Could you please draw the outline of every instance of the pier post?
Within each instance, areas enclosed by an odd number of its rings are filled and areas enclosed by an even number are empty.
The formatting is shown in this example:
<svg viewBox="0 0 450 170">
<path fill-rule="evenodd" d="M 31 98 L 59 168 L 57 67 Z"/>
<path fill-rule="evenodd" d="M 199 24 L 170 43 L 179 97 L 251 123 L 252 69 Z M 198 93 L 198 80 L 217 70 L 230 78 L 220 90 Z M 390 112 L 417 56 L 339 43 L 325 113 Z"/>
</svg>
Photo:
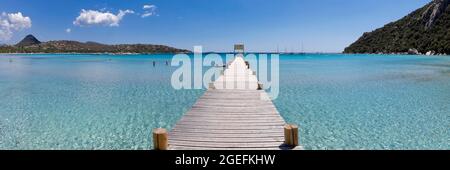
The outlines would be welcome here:
<svg viewBox="0 0 450 170">
<path fill-rule="evenodd" d="M 294 147 L 298 146 L 298 126 L 296 125 L 286 124 L 284 127 L 285 144 L 289 146 Z"/>
<path fill-rule="evenodd" d="M 250 65 L 248 61 L 245 61 L 245 63 L 247 67 L 247 69 L 250 69 Z"/>
<path fill-rule="evenodd" d="M 293 142 L 292 143 L 293 145 L 291 146 L 297 146 L 299 145 L 298 138 L 298 126 L 296 125 L 291 124 L 292 138 Z"/>
<path fill-rule="evenodd" d="M 212 81 L 210 84 L 209 82 L 209 87 L 207 88 L 214 90 L 212 89 L 216 89 L 214 83 Z"/>
<path fill-rule="evenodd" d="M 257 90 L 263 90 L 263 88 L 264 88 L 262 83 L 258 82 L 258 86 Z"/>
<path fill-rule="evenodd" d="M 167 150 L 168 148 L 168 134 L 166 129 L 162 128 L 158 128 L 153 130 L 153 144 L 154 150 Z"/>
</svg>

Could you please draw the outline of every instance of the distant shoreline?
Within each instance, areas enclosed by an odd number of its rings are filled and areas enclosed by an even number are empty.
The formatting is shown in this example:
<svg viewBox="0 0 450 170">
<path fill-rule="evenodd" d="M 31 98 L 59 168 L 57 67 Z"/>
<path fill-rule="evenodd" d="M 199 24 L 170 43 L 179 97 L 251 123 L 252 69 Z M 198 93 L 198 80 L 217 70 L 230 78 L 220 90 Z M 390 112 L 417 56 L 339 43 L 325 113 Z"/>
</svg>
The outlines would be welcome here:
<svg viewBox="0 0 450 170">
<path fill-rule="evenodd" d="M 412 55 L 421 56 L 450 56 L 447 54 L 425 54 L 419 53 L 415 54 L 407 53 L 342 53 L 340 54 L 356 55 L 410 55 L 414 56 Z"/>
<path fill-rule="evenodd" d="M 148 55 L 167 54 L 194 54 L 193 52 L 185 53 L 176 53 L 178 52 L 170 53 L 171 52 L 167 53 L 107 53 L 109 52 L 101 53 L 80 53 L 76 52 L 58 53 L 51 53 L 40 52 L 36 53 L 0 53 L 1 54 L 13 55 L 28 54 L 64 54 L 83 55 Z M 332 52 L 326 53 L 328 52 L 321 52 L 301 53 L 287 53 L 267 52 L 244 52 L 247 54 L 281 54 L 296 55 L 315 54 L 345 54 L 343 53 Z M 235 52 L 204 52 L 202 54 L 232 54 Z"/>
<path fill-rule="evenodd" d="M 265 52 L 246 52 L 246 54 L 270 54 L 291 55 L 311 55 L 309 54 L 318 55 L 340 54 L 343 55 L 403 55 L 408 56 L 408 55 L 412 56 L 416 55 L 417 56 L 448 56 L 450 55 L 444 54 L 433 54 L 429 55 L 425 54 L 419 54 L 397 53 L 334 53 L 332 52 L 328 53 L 322 52 L 300 53 L 287 53 Z M 73 52 L 75 53 L 0 53 L 0 55 L 32 55 L 36 54 L 37 55 L 41 54 L 46 55 L 44 54 L 59 55 L 107 55 L 112 56 L 123 55 L 127 55 L 131 56 L 136 55 L 158 55 L 179 54 L 195 54 L 191 52 L 189 53 L 77 53 Z M 233 52 L 204 52 L 203 55 L 212 54 L 233 54 Z"/>
<path fill-rule="evenodd" d="M 24 54 L 28 55 L 37 54 L 54 54 L 69 55 L 67 54 L 74 55 L 151 55 L 168 54 L 190 54 L 188 53 L 0 53 L 0 55 L 20 55 Z"/>
</svg>

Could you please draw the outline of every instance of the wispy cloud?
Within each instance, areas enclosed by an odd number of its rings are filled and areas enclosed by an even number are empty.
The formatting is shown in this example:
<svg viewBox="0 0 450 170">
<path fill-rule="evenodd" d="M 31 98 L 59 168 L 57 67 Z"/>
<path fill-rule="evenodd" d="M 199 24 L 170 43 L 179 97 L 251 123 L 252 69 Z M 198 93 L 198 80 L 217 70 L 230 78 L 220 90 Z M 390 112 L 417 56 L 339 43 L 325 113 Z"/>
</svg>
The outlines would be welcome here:
<svg viewBox="0 0 450 170">
<path fill-rule="evenodd" d="M 144 11 L 145 10 L 155 8 L 157 7 L 154 5 L 149 5 L 147 4 L 143 6 Z"/>
<path fill-rule="evenodd" d="M 142 13 L 141 17 L 144 18 L 155 15 L 156 13 L 156 9 L 158 8 L 154 5 L 149 4 L 145 4 L 142 9 L 144 10 L 143 15 Z"/>
<path fill-rule="evenodd" d="M 132 14 L 135 12 L 132 10 L 119 10 L 118 14 L 114 14 L 108 11 L 105 12 L 93 10 L 88 10 L 82 9 L 79 16 L 73 22 L 74 25 L 79 26 L 89 26 L 93 25 L 108 26 L 112 27 L 115 26 L 119 26 L 120 21 L 121 21 L 126 14 Z"/>
<path fill-rule="evenodd" d="M 15 31 L 19 31 L 25 29 L 31 28 L 31 26 L 32 26 L 30 17 L 24 16 L 23 16 L 21 12 L 13 13 L 7 13 L 3 12 L 0 16 L 0 40 L 5 41 L 10 39 L 13 35 Z"/>
<path fill-rule="evenodd" d="M 69 28 L 68 28 L 64 31 L 67 33 L 71 33 L 72 30 Z"/>
</svg>

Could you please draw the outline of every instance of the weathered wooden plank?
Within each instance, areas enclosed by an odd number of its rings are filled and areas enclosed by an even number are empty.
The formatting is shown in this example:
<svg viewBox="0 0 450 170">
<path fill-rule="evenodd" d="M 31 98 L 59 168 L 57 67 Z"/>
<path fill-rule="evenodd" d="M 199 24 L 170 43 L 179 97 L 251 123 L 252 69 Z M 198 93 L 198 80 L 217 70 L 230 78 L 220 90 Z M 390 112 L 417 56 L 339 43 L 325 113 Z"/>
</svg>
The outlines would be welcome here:
<svg viewBox="0 0 450 170">
<path fill-rule="evenodd" d="M 223 116 L 224 118 L 229 117 L 246 118 L 253 118 L 257 117 L 262 118 L 272 118 L 277 117 L 270 114 L 262 113 L 256 113 L 252 115 L 251 114 L 247 114 L 231 113 L 233 114 L 228 113 L 228 114 L 227 116 Z M 187 117 L 207 117 L 222 118 L 221 114 L 227 114 L 227 113 L 203 113 L 204 114 L 198 113 L 191 113 L 187 115 L 184 116 Z"/>
<path fill-rule="evenodd" d="M 281 150 L 279 149 L 283 150 L 283 149 L 279 147 L 275 147 L 257 148 L 250 148 L 252 147 L 244 148 L 229 148 L 207 147 L 201 147 L 183 146 L 169 146 L 169 149 L 172 150 Z"/>
<path fill-rule="evenodd" d="M 192 128 L 186 129 L 179 129 L 175 128 L 170 132 L 182 133 L 186 132 L 187 133 L 202 133 L 221 134 L 249 134 L 262 133 L 260 134 L 269 133 L 275 133 L 284 134 L 284 130 L 282 129 L 268 129 L 250 130 L 235 130 L 237 129 L 232 130 L 228 130 L 224 129 L 220 130 L 210 129 L 196 129 Z M 171 136 L 169 132 L 169 139 Z"/>
<path fill-rule="evenodd" d="M 280 117 L 263 117 L 265 116 L 255 117 L 240 116 L 234 117 L 216 117 L 212 116 L 208 117 L 198 116 L 187 116 L 178 122 L 180 123 L 186 121 L 202 123 L 203 122 L 207 123 L 211 122 L 214 123 L 231 122 L 250 123 L 254 122 L 257 123 L 271 122 L 284 123 L 284 120 Z"/>
<path fill-rule="evenodd" d="M 241 90 L 235 89 L 231 90 L 223 89 L 224 90 L 214 91 L 208 91 L 204 94 L 222 94 L 226 95 L 231 94 L 229 95 L 240 94 L 250 94 L 263 93 L 262 91 L 248 90 Z"/>
<path fill-rule="evenodd" d="M 228 95 L 224 94 L 211 94 L 207 92 L 203 95 L 204 97 L 204 99 L 224 100 L 235 99 L 235 100 L 246 99 L 250 101 L 255 101 L 261 99 L 260 96 L 264 94 L 259 93 L 241 94 L 232 94 Z"/>
<path fill-rule="evenodd" d="M 171 138 L 173 139 L 169 139 L 169 143 L 172 140 L 180 141 L 197 142 L 215 142 L 234 143 L 252 143 L 271 142 L 284 142 L 284 137 L 271 137 L 255 138 L 257 137 L 249 138 L 240 137 L 238 138 L 226 138 L 214 137 L 216 138 L 210 137 L 206 137 L 208 138 L 202 137 L 182 136 L 179 136 L 175 137 Z"/>
<path fill-rule="evenodd" d="M 170 135 L 172 135 L 174 137 L 182 136 L 197 137 L 210 138 L 208 137 L 216 138 L 214 137 L 227 138 L 264 138 L 269 137 L 267 138 L 274 137 L 284 137 L 284 135 L 279 133 L 280 132 L 274 133 L 262 133 L 264 134 L 259 133 L 237 134 L 220 134 L 210 133 L 204 134 L 188 132 L 182 132 L 184 133 L 176 132 L 171 132 Z"/>
<path fill-rule="evenodd" d="M 237 143 L 217 142 L 204 142 L 194 141 L 196 142 L 189 141 L 169 140 L 169 143 L 171 143 L 171 145 L 186 146 L 206 147 L 211 147 L 226 148 L 230 148 L 230 147 L 234 148 L 238 148 L 257 147 L 278 147 L 283 146 L 283 142 L 275 142 L 277 141 L 271 142 L 264 142 L 244 143 Z"/>
<path fill-rule="evenodd" d="M 210 109 L 212 110 L 217 109 L 230 110 L 243 109 L 253 111 L 260 111 L 272 109 L 276 109 L 275 108 L 274 106 L 261 105 L 263 106 L 236 106 L 218 105 L 199 105 L 201 104 L 193 106 L 193 109 Z"/>
<path fill-rule="evenodd" d="M 242 125 L 243 124 L 249 123 L 249 124 L 253 123 L 260 124 L 268 124 L 273 123 L 282 124 L 286 123 L 282 120 L 277 120 L 269 119 L 251 120 L 233 119 L 208 119 L 190 118 L 183 118 L 183 120 L 179 122 L 182 123 L 193 123 L 200 124 L 204 122 L 207 123 L 213 123 L 215 124 L 220 123 L 229 124 L 229 123 Z"/>
<path fill-rule="evenodd" d="M 248 126 L 282 126 L 286 123 L 280 121 L 264 122 L 243 121 L 239 122 L 240 121 L 214 121 L 216 122 L 210 121 L 202 121 L 204 122 L 196 121 L 191 121 L 183 120 L 177 123 L 179 124 L 176 125 L 198 125 L 200 124 L 204 126 L 224 126 L 222 125 L 231 126 L 237 126 L 246 124 Z"/>
<path fill-rule="evenodd" d="M 254 106 L 252 107 L 261 106 L 269 106 L 273 104 L 269 101 L 242 101 L 236 100 L 220 101 L 208 100 L 210 101 L 201 100 L 199 101 L 197 101 L 197 105 L 222 105 L 239 106 Z"/>
<path fill-rule="evenodd" d="M 244 107 L 240 108 L 220 107 L 222 108 L 212 107 L 196 107 L 192 109 L 191 112 L 197 112 L 201 111 L 205 112 L 222 113 L 226 114 L 227 112 L 228 114 L 235 113 L 240 113 L 239 110 L 241 110 L 243 114 L 244 113 L 259 113 L 270 112 L 274 112 L 274 108 L 248 108 Z"/>
<path fill-rule="evenodd" d="M 284 125 L 284 123 L 273 123 L 269 124 L 259 123 L 248 123 L 244 125 L 246 126 L 239 126 L 244 124 L 240 123 L 219 123 L 221 124 L 215 123 L 203 123 L 199 125 L 198 123 L 182 122 L 180 122 L 174 127 L 179 128 L 199 128 L 218 129 L 225 129 L 223 130 L 230 129 L 251 129 L 255 130 L 262 129 L 280 129 L 279 127 Z"/>
<path fill-rule="evenodd" d="M 249 101 L 254 101 L 261 100 L 261 95 L 263 94 L 256 94 L 238 95 L 221 95 L 213 94 L 215 95 L 209 94 L 205 94 L 202 99 L 209 100 L 224 100 L 233 101 L 246 100 L 242 102 Z"/>
<path fill-rule="evenodd" d="M 236 115 L 238 116 L 233 116 L 221 117 L 213 116 L 189 115 L 191 116 L 186 116 L 182 119 L 185 120 L 190 120 L 209 121 L 207 120 L 214 121 L 224 121 L 243 120 L 252 120 L 256 122 L 261 121 L 273 121 L 271 120 L 278 121 L 282 121 L 284 120 L 280 117 L 272 116 L 252 116 L 254 117 L 246 116 L 242 116 Z"/>
<path fill-rule="evenodd" d="M 240 118 L 257 118 L 255 117 L 262 118 L 273 118 L 277 117 L 277 116 L 269 113 L 258 113 L 250 114 L 244 113 L 246 114 L 232 113 L 223 112 L 221 113 L 212 112 L 210 113 L 206 112 L 200 113 L 197 112 L 193 113 L 189 113 L 184 116 L 187 117 L 209 117 L 220 118 L 224 117 L 224 118 L 228 117 L 233 118 L 231 117 Z M 227 114 L 226 116 L 222 116 L 220 115 L 225 115 L 223 114 Z M 278 116 L 278 117 L 282 117 L 280 116 Z"/>
<path fill-rule="evenodd" d="M 214 114 L 202 115 L 197 113 L 195 114 L 186 115 L 182 120 L 185 118 L 188 119 L 209 119 L 228 120 L 238 119 L 245 120 L 262 120 L 260 119 L 269 120 L 278 120 L 282 119 L 281 117 L 273 116 L 266 114 L 255 114 L 254 116 L 246 115 L 232 114 L 225 116 L 220 116 L 220 114 L 212 113 Z"/>
<path fill-rule="evenodd" d="M 250 114 L 261 113 L 265 114 L 276 115 L 276 110 L 271 108 L 267 109 L 254 109 L 248 108 L 249 109 L 241 108 L 238 109 L 242 109 L 240 113 L 239 110 L 236 110 L 237 108 L 232 109 L 228 108 L 220 108 L 215 109 L 201 108 L 193 108 L 192 110 L 187 113 L 211 113 L 230 114 L 234 114 L 232 113 L 241 114 Z"/>
<path fill-rule="evenodd" d="M 241 113 L 237 112 L 230 112 L 224 109 L 225 110 L 217 111 L 209 111 L 205 109 L 194 109 L 190 111 L 185 115 L 211 115 L 218 116 L 216 115 L 242 116 L 253 116 L 251 115 L 258 116 L 277 116 L 275 115 L 274 115 L 272 110 L 265 110 L 258 112 L 257 110 L 249 111 L 248 110 L 244 112 Z"/>
<path fill-rule="evenodd" d="M 215 116 L 219 114 L 208 115 L 192 114 L 191 115 L 187 115 L 181 119 L 184 120 L 188 120 L 192 119 L 199 120 L 240 120 L 244 121 L 245 120 L 252 121 L 252 120 L 257 121 L 270 120 L 268 121 L 274 120 L 278 120 L 283 121 L 283 119 L 279 116 L 265 115 L 267 116 L 253 115 L 255 116 L 247 115 L 237 115 L 219 116 Z"/>
<path fill-rule="evenodd" d="M 275 129 L 279 129 L 284 125 L 277 125 L 279 126 L 273 125 L 266 126 L 264 125 L 257 126 L 259 125 L 244 126 L 246 125 L 240 126 L 235 126 L 219 125 L 215 126 L 201 125 L 186 125 L 182 124 L 178 125 L 178 123 L 175 127 L 175 128 L 188 129 L 186 128 L 193 129 L 202 129 L 221 130 L 260 130 Z"/>
</svg>

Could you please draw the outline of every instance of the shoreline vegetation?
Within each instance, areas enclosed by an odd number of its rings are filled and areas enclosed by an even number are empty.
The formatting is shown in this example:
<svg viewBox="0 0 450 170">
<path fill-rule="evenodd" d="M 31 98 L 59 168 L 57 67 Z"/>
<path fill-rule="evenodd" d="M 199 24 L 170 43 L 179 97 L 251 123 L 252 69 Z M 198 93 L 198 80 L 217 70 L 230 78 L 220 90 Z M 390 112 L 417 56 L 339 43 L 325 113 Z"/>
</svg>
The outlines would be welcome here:
<svg viewBox="0 0 450 170">
<path fill-rule="evenodd" d="M 177 53 L 169 53 L 171 52 L 165 53 L 107 53 L 109 52 L 101 53 L 80 53 L 72 52 L 60 53 L 62 52 L 54 53 L 39 52 L 37 53 L 4 53 L 0 52 L 0 55 L 37 55 L 41 54 L 43 55 L 47 54 L 56 55 L 112 55 L 110 56 L 119 55 L 131 55 L 129 56 L 136 55 L 157 55 L 162 54 L 160 55 L 167 54 L 194 54 L 193 52 Z M 445 57 L 450 55 L 446 54 L 423 54 L 395 53 L 331 53 L 333 52 L 327 53 L 318 53 L 320 52 L 314 53 L 286 53 L 266 52 L 249 52 L 247 53 L 258 54 L 272 54 L 293 55 L 306 55 L 310 54 L 317 55 L 332 55 L 336 54 L 349 55 L 406 55 L 427 56 L 441 56 Z M 234 52 L 206 52 L 202 54 L 206 55 L 211 53 L 218 54 L 231 54 Z"/>
<path fill-rule="evenodd" d="M 415 49 L 411 49 L 407 51 L 409 52 L 386 52 L 368 53 L 348 53 L 344 52 L 341 54 L 355 54 L 372 55 L 410 55 L 427 56 L 449 56 L 449 54 L 443 53 L 436 53 L 433 51 L 429 51 L 425 53 L 421 53 L 419 52 Z"/>
<path fill-rule="evenodd" d="M 91 53 L 87 53 L 69 52 L 61 52 L 51 53 L 45 52 L 27 53 L 4 53 L 0 52 L 0 54 L 7 55 L 26 55 L 43 54 L 47 54 L 64 55 L 150 55 L 167 54 L 190 54 L 189 52 L 183 53 L 182 52 L 174 53 L 166 52 L 168 53 L 111 53 L 107 52 Z"/>
<path fill-rule="evenodd" d="M 399 54 L 422 55 L 445 55 L 450 54 L 450 26 L 450 0 L 434 0 L 423 7 L 416 10 L 399 20 L 388 24 L 383 27 L 370 32 L 365 33 L 355 42 L 345 49 L 343 53 L 352 54 L 368 53 L 373 54 Z"/>
<path fill-rule="evenodd" d="M 347 55 L 407 55 L 428 56 L 450 56 L 450 55 L 446 54 L 438 54 L 406 53 L 408 52 L 400 53 L 348 53 L 326 52 L 307 52 L 299 53 L 269 52 L 247 52 L 245 53 L 252 54 L 272 54 L 293 55 L 306 55 L 310 54 L 317 55 L 336 55 L 334 54 L 340 55 L 338 54 Z M 8 53 L 0 52 L 1 55 L 28 55 L 41 54 L 46 55 L 44 54 L 61 55 L 148 55 L 169 54 L 195 54 L 192 52 L 176 52 L 156 53 L 120 53 L 100 52 L 94 53 L 86 52 L 88 53 L 70 52 L 42 52 L 20 53 Z M 211 54 L 233 54 L 233 52 L 203 52 L 202 54 L 204 55 Z"/>
<path fill-rule="evenodd" d="M 36 38 L 32 35 L 27 35 L 25 38 L 15 45 L 0 45 L 0 53 L 3 54 L 104 54 L 119 55 L 146 54 L 155 54 L 178 53 L 191 53 L 191 51 L 184 49 L 180 49 L 164 45 L 142 44 L 123 44 L 111 45 L 88 41 L 89 42 L 83 42 L 64 40 L 51 41 L 45 42 L 41 42 Z"/>
</svg>

